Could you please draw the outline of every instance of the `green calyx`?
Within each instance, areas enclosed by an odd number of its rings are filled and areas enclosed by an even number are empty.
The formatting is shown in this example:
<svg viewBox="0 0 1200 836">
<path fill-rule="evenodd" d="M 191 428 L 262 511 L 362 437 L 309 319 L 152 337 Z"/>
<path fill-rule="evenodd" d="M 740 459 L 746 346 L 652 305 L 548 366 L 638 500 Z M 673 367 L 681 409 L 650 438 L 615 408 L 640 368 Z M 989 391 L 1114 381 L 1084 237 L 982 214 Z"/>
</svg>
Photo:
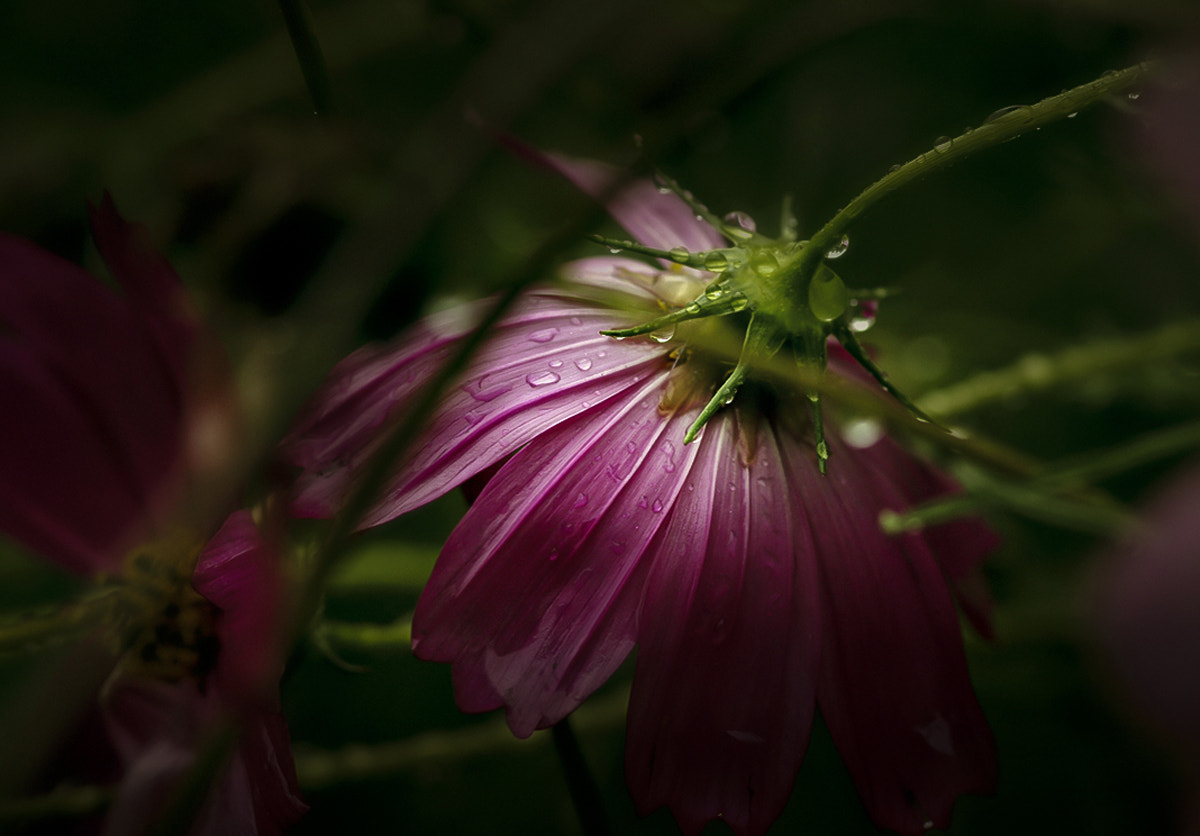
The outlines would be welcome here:
<svg viewBox="0 0 1200 836">
<path fill-rule="evenodd" d="M 746 312 L 750 313 L 739 358 L 683 437 L 686 444 L 695 440 L 706 423 L 723 407 L 730 404 L 753 370 L 774 358 L 785 344 L 790 344 L 800 365 L 819 374 L 825 370 L 827 339 L 832 335 L 891 393 L 920 416 L 914 405 L 894 389 L 860 346 L 852 328 L 851 317 L 857 310 L 856 301 L 876 297 L 876 292 L 852 293 L 826 261 L 840 257 L 846 250 L 847 240 L 822 254 L 816 271 L 801 268 L 815 256 L 808 252 L 809 241 L 796 241 L 796 222 L 786 202 L 783 209 L 781 235 L 772 239 L 758 232 L 752 220 L 737 212 L 720 219 L 672 180 L 659 176 L 661 186 L 684 200 L 700 219 L 722 233 L 731 246 L 695 252 L 679 247 L 665 251 L 628 241 L 591 236 L 592 240 L 616 252 L 634 252 L 667 261 L 675 271 L 681 268 L 716 274 L 702 292 L 686 304 L 635 327 L 600 332 L 618 338 L 662 333 L 685 321 Z M 830 453 L 824 434 L 820 394 L 815 389 L 803 392 L 811 405 L 816 457 L 822 474 Z"/>
</svg>

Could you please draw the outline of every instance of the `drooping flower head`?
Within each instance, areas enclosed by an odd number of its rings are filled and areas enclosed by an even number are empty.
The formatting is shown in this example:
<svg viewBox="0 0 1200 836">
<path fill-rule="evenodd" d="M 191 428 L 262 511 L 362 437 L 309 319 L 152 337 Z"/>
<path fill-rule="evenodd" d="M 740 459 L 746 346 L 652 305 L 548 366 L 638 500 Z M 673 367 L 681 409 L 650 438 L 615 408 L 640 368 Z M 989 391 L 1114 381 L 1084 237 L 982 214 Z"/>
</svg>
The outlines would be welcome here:
<svg viewBox="0 0 1200 836">
<path fill-rule="evenodd" d="M 139 833 L 151 825 L 210 736 L 222 722 L 241 727 L 238 749 L 196 832 L 271 833 L 301 813 L 285 724 L 277 711 L 280 581 L 276 555 L 261 539 L 247 513 L 234 514 L 222 527 L 204 519 L 213 512 L 199 492 L 212 486 L 235 455 L 236 400 L 226 361 L 190 306 L 177 275 L 149 245 L 145 231 L 122 220 L 109 197 L 91 215 L 97 245 L 120 289 L 106 285 L 80 268 L 14 236 L 0 235 L 0 386 L 7 407 L 0 411 L 0 444 L 6 465 L 0 473 L 0 533 L 60 567 L 96 580 L 102 587 L 82 605 L 118 660 L 95 705 L 102 733 L 83 736 L 112 756 L 100 769 L 121 782 L 106 832 Z"/>
<path fill-rule="evenodd" d="M 881 509 L 898 510 L 953 489 L 951 482 L 876 432 L 868 439 L 824 426 L 814 391 L 762 385 L 754 376 L 755 364 L 786 349 L 811 368 L 850 375 L 848 354 L 827 349 L 827 336 L 852 332 L 851 295 L 825 267 L 796 304 L 785 278 L 802 245 L 790 234 L 770 242 L 742 215 L 721 221 L 677 189 L 637 180 L 620 187 L 616 172 L 604 166 L 537 155 L 593 195 L 605 195 L 609 211 L 638 241 L 607 244 L 659 257 L 653 264 L 615 254 L 567 264 L 559 284 L 532 290 L 503 318 L 364 521 L 370 526 L 393 518 L 483 473 L 494 471 L 447 542 L 414 616 L 414 652 L 424 659 L 451 662 L 458 705 L 469 712 L 505 707 L 510 727 L 519 737 L 560 721 L 602 684 L 637 646 L 626 747 L 627 780 L 641 811 L 668 804 L 686 833 L 720 816 L 739 834 L 762 833 L 779 814 L 791 792 L 818 705 L 874 820 L 906 834 L 946 825 L 958 794 L 989 789 L 994 781 L 993 742 L 968 680 L 953 591 L 974 573 L 995 538 L 977 522 L 959 522 L 934 532 L 886 537 L 876 522 Z M 474 317 L 466 307 L 429 318 L 395 344 L 361 349 L 336 370 L 285 444 L 285 452 L 303 469 L 293 509 L 311 517 L 332 514 L 393 415 L 434 376 Z M 716 349 L 732 335 L 744 347 L 739 361 Z"/>
</svg>

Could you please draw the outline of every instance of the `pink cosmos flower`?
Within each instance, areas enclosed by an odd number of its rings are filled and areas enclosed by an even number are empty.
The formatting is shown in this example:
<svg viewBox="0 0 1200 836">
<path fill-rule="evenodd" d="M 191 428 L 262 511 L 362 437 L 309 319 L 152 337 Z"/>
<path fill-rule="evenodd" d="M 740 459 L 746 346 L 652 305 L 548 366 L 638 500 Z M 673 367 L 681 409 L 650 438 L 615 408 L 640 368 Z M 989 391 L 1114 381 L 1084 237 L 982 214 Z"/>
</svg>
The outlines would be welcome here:
<svg viewBox="0 0 1200 836">
<path fill-rule="evenodd" d="M 1183 833 L 1200 833 L 1200 609 L 1195 605 L 1200 596 L 1200 469 L 1194 467 L 1164 489 L 1150 505 L 1140 523 L 1108 556 L 1095 589 L 1093 606 L 1100 651 L 1137 718 L 1179 755 L 1189 786 Z"/>
<path fill-rule="evenodd" d="M 275 553 L 262 542 L 248 514 L 233 515 L 205 547 L 203 533 L 187 528 L 196 520 L 176 507 L 226 463 L 235 430 L 234 395 L 224 360 L 191 311 L 179 280 L 164 259 L 150 248 L 143 230 L 122 220 L 108 196 L 91 217 L 98 248 L 120 287 L 120 293 L 78 268 L 15 236 L 0 235 L 0 387 L 7 407 L 0 411 L 0 531 L 34 553 L 76 574 L 117 579 L 98 604 L 122 645 L 129 647 L 100 695 L 101 749 L 110 749 L 121 781 L 116 802 L 106 821 L 107 833 L 137 833 L 149 825 L 218 723 L 235 723 L 242 728 L 236 753 L 196 832 L 272 833 L 306 809 L 298 796 L 286 728 L 277 711 L 279 580 Z"/>
<path fill-rule="evenodd" d="M 739 834 L 762 833 L 778 817 L 792 789 L 818 705 L 875 822 L 907 834 L 947 824 L 958 794 L 991 790 L 995 779 L 994 742 L 970 686 L 953 593 L 968 586 L 995 537 L 980 524 L 965 520 L 934 531 L 887 537 L 876 523 L 882 509 L 900 510 L 954 489 L 952 482 L 882 437 L 852 440 L 827 427 L 828 472 L 822 475 L 807 395 L 746 383 L 731 406 L 715 412 L 690 445 L 683 442 L 721 379 L 721 364 L 702 354 L 716 319 L 693 320 L 647 337 L 614 339 L 599 332 L 676 310 L 714 291 L 715 274 L 663 261 L 655 265 L 616 255 L 567 264 L 561 284 L 531 290 L 500 322 L 364 521 L 366 527 L 388 521 L 482 474 L 492 474 L 446 544 L 415 613 L 413 647 L 419 658 L 452 663 L 456 699 L 466 712 L 505 708 L 510 728 L 520 737 L 560 721 L 600 686 L 637 646 L 626 746 L 626 776 L 641 812 L 668 804 L 685 833 L 696 833 L 711 819 L 722 818 Z M 394 415 L 436 375 L 477 313 L 469 306 L 429 317 L 396 343 L 360 349 L 337 368 L 283 447 L 302 468 L 293 510 L 308 517 L 332 514 Z M 743 216 L 719 229 L 682 198 L 639 180 L 617 191 L 606 203 L 612 215 L 642 244 L 684 256 L 721 247 L 725 238 L 759 241 Z M 594 195 L 605 195 L 616 174 L 598 164 L 539 157 Z M 829 371 L 849 374 L 849 357 L 834 351 Z M 986 628 L 986 603 L 970 612 Z"/>
</svg>

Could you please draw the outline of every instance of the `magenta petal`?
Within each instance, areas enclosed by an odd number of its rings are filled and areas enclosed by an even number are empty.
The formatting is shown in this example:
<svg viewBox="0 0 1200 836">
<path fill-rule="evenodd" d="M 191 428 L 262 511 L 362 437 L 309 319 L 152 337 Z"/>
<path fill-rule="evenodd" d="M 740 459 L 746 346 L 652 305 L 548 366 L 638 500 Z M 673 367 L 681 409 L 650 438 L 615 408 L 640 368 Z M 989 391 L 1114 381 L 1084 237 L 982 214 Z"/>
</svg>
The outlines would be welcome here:
<svg viewBox="0 0 1200 836">
<path fill-rule="evenodd" d="M 0 495 L 23 498 L 0 509 L 0 528 L 47 558 L 77 572 L 116 568 L 124 549 L 142 533 L 134 529 L 165 504 L 164 490 L 177 474 L 182 442 L 185 381 L 174 375 L 174 366 L 164 358 L 162 344 L 149 332 L 145 314 L 79 268 L 14 237 L 0 235 L 0 387 L 8 404 L 0 413 L 0 452 L 6 464 L 0 476 Z"/>
<path fill-rule="evenodd" d="M 820 634 L 817 576 L 808 528 L 772 432 L 763 431 L 755 458 L 748 468 L 741 462 L 731 414 L 721 413 L 706 426 L 694 468 L 684 477 L 688 487 L 652 547 L 654 560 L 640 614 L 638 661 L 629 713 L 626 756 L 626 774 L 642 813 L 668 803 L 685 833 L 698 833 L 706 822 L 720 816 L 741 836 L 763 833 L 784 808 L 807 745 L 813 714 Z"/>
<path fill-rule="evenodd" d="M 277 556 L 271 547 L 263 541 L 249 512 L 240 510 L 229 518 L 200 555 L 193 577 L 193 588 L 221 610 L 218 629 L 221 648 L 213 676 L 225 699 L 239 706 L 252 703 L 273 692 L 282 672 L 281 649 L 281 580 Z"/>
<path fill-rule="evenodd" d="M 545 430 L 589 406 L 620 393 L 660 365 L 663 352 L 659 345 L 642 341 L 616 342 L 598 332 L 614 326 L 614 315 L 551 292 L 530 294 L 501 322 L 457 386 L 446 395 L 422 437 L 422 443 L 362 525 L 377 525 L 429 501 L 504 459 Z M 338 506 L 352 477 L 376 450 L 381 428 L 394 412 L 409 402 L 446 361 L 452 350 L 451 337 L 437 338 L 426 325 L 391 349 L 358 354 L 338 369 L 314 401 L 308 418 L 302 421 L 285 444 L 286 455 L 308 469 L 298 482 L 295 511 L 309 516 L 326 516 Z"/>
<path fill-rule="evenodd" d="M 876 522 L 879 508 L 899 502 L 882 480 L 833 438 L 829 474 L 822 478 L 808 467 L 808 477 L 798 480 L 820 556 L 825 629 L 817 702 L 869 813 L 878 825 L 906 834 L 921 834 L 930 825 L 947 827 L 955 798 L 966 792 L 990 792 L 996 779 L 994 741 L 970 685 L 957 616 L 942 572 L 919 534 L 885 538 Z M 809 450 L 790 449 L 793 471 L 803 476 Z"/>
<path fill-rule="evenodd" d="M 524 155 L 558 172 L 592 197 L 603 201 L 609 214 L 628 231 L 631 236 L 644 245 L 666 250 L 681 246 L 691 251 L 701 251 L 725 246 L 722 236 L 708 224 L 696 218 L 696 214 L 677 194 L 661 192 L 655 184 L 645 179 L 631 179 L 614 191 L 624 174 L 620 169 L 603 163 L 541 152 L 522 145 Z"/>
<path fill-rule="evenodd" d="M 679 477 L 696 451 L 677 442 L 690 422 L 685 415 L 663 419 L 656 408 L 666 372 L 543 433 L 509 461 L 490 482 L 449 539 L 420 600 L 414 618 L 414 652 L 423 659 L 454 662 L 456 693 L 463 709 L 482 710 L 507 705 L 510 728 L 520 737 L 559 721 L 608 678 L 632 648 L 648 545 L 664 521 L 683 486 Z"/>
</svg>

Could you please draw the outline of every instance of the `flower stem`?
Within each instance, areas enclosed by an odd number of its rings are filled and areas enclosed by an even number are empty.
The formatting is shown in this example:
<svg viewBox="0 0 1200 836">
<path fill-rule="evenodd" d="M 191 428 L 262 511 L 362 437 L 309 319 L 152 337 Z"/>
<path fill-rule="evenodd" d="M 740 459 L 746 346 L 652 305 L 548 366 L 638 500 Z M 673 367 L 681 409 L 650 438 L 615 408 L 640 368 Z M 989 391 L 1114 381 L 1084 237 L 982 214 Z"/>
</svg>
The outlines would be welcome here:
<svg viewBox="0 0 1200 836">
<path fill-rule="evenodd" d="M 1200 351 L 1200 319 L 1191 319 L 1165 325 L 1145 334 L 1070 347 L 1053 355 L 1029 354 L 1007 368 L 975 375 L 961 382 L 919 397 L 922 408 L 935 415 L 944 417 L 971 411 L 995 402 L 1023 394 L 1056 389 L 1068 383 L 1093 380 L 1096 376 L 1132 368 L 1148 366 L 1158 361 Z"/>
<path fill-rule="evenodd" d="M 1097 79 L 1030 105 L 1006 109 L 977 128 L 969 129 L 957 137 L 940 141 L 931 149 L 886 174 L 858 195 L 812 236 L 800 257 L 797 267 L 796 287 L 807 288 L 825 254 L 836 247 L 851 225 L 865 212 L 884 197 L 926 175 L 954 163 L 975 152 L 1001 144 L 1025 133 L 1069 116 L 1084 108 L 1138 84 L 1149 74 L 1152 65 L 1143 63 L 1122 70 L 1106 73 Z"/>
<path fill-rule="evenodd" d="M 567 717 L 553 726 L 551 730 L 556 752 L 567 783 L 580 827 L 584 836 L 608 836 L 611 831 L 599 789 L 584 758 L 580 745 Z"/>
<path fill-rule="evenodd" d="M 301 0 L 279 0 L 279 4 L 289 36 L 306 83 L 317 116 L 326 118 L 332 111 L 332 90 L 326 65 L 308 14 Z"/>
</svg>

